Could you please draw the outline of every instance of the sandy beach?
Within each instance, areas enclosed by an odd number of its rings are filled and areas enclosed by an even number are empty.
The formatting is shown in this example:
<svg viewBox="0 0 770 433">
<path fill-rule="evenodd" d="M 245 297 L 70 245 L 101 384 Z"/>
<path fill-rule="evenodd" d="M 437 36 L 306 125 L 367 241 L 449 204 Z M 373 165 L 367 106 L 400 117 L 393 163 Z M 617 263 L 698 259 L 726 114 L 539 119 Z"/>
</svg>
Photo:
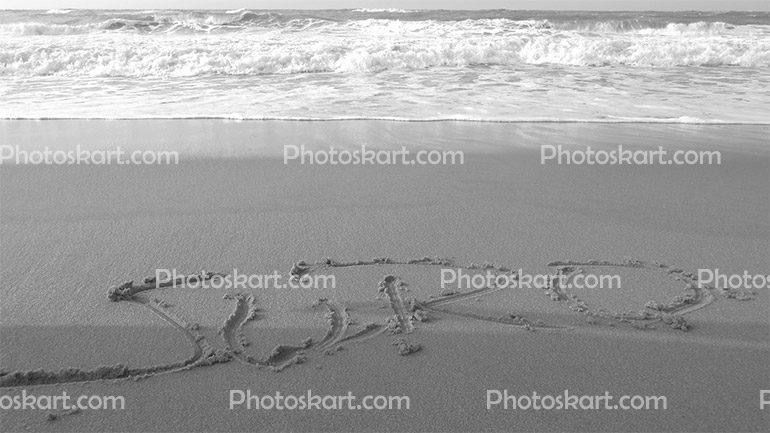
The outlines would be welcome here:
<svg viewBox="0 0 770 433">
<path fill-rule="evenodd" d="M 770 383 L 770 295 L 766 287 L 737 295 L 715 286 L 697 290 L 689 273 L 706 268 L 733 274 L 766 274 L 770 260 L 770 157 L 767 126 L 731 125 L 341 121 L 317 122 L 196 120 L 73 120 L 0 122 L 0 140 L 28 150 L 119 147 L 129 150 L 170 150 L 179 152 L 179 164 L 167 166 L 0 166 L 1 356 L 5 393 L 21 392 L 124 395 L 127 410 L 63 414 L 52 423 L 42 411 L 2 411 L 3 431 L 126 431 L 220 431 L 762 431 L 770 421 L 769 413 L 758 409 L 758 393 Z M 335 275 L 336 288 L 226 290 L 178 287 L 148 290 L 127 301 L 109 302 L 107 288 L 153 275 L 159 268 L 190 274 L 200 271 Z M 409 411 L 261 411 L 227 407 L 232 388 L 266 393 L 410 395 Z M 666 395 L 666 411 L 527 411 L 485 407 L 487 389 L 560 394 Z M 500 274 L 608 272 L 622 276 L 623 288 L 567 292 L 551 287 L 441 291 L 442 268 L 478 272 L 489 268 Z M 671 166 L 586 166 L 541 164 L 541 145 L 609 149 L 622 145 L 630 149 L 719 150 L 721 165 Z M 309 149 L 342 148 L 464 150 L 464 164 L 429 166 L 382 165 L 362 166 L 304 165 L 282 159 L 285 145 L 305 145 Z M 12 383 L 12 373 L 73 367 L 88 370 L 117 364 L 137 373 L 113 380 L 46 384 Z M 402 357 L 396 340 L 419 350 Z M 686 321 L 687 331 L 670 326 L 671 317 Z M 220 363 L 201 362 L 226 352 Z M 649 318 L 626 314 L 646 310 Z M 670 307 L 649 308 L 648 300 Z"/>
</svg>

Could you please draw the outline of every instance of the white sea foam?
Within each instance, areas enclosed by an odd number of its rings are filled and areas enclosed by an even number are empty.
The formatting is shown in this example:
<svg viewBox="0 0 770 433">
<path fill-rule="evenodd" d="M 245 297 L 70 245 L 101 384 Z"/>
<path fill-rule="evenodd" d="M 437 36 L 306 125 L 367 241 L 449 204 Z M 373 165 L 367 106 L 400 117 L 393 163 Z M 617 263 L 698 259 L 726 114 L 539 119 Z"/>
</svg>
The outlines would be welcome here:
<svg viewBox="0 0 770 433">
<path fill-rule="evenodd" d="M 238 113 L 244 119 L 376 119 L 515 121 L 651 121 L 705 123 L 764 122 L 770 115 L 770 14 L 630 13 L 593 13 L 482 11 L 423 11 L 358 9 L 351 11 L 272 11 L 241 9 L 226 11 L 75 11 L 65 14 L 0 11 L 0 118 L 33 117 L 221 117 L 221 113 Z"/>
<path fill-rule="evenodd" d="M 79 116 L 75 117 L 63 116 L 0 116 L 0 120 L 107 120 L 199 120 L 214 119 L 238 121 L 276 121 L 299 122 L 372 121 L 400 122 L 411 123 L 460 122 L 483 123 L 577 123 L 600 124 L 622 124 L 626 123 L 641 124 L 680 124 L 703 125 L 770 125 L 770 120 L 745 121 L 714 119 L 705 119 L 688 116 L 682 116 L 673 118 L 622 117 L 610 118 L 593 118 L 527 117 L 499 119 L 468 116 L 457 116 L 418 118 L 391 116 L 346 116 L 324 117 L 270 116 L 259 116 L 251 117 L 236 113 L 217 115 L 193 116 L 176 116 L 172 115 L 162 116 L 91 116 L 87 117 Z"/>
<path fill-rule="evenodd" d="M 0 76 L 37 76 L 41 75 L 161 77 L 168 76 L 290 74 L 320 72 L 378 72 L 388 70 L 408 70 L 451 66 L 498 65 L 514 67 L 521 64 L 540 65 L 660 67 L 691 66 L 737 66 L 759 68 L 770 67 L 770 37 L 733 36 L 723 32 L 715 35 L 697 25 L 671 26 L 642 34 L 616 33 L 593 36 L 574 31 L 555 31 L 531 22 L 519 22 L 514 26 L 496 19 L 483 22 L 457 22 L 370 20 L 320 25 L 320 21 L 305 17 L 284 23 L 280 29 L 269 28 L 247 33 L 218 33 L 203 37 L 197 34 L 175 34 L 172 38 L 130 33 L 115 33 L 108 30 L 139 25 L 127 19 L 112 19 L 103 23 L 76 25 L 21 23 L 0 25 L 0 33 L 38 36 L 33 38 L 13 38 L 0 40 Z M 175 20 L 167 32 L 176 32 L 181 29 L 196 30 L 217 25 L 212 17 L 208 22 Z M 46 35 L 70 35 L 68 39 L 41 39 Z M 269 22 L 271 16 L 248 16 Z M 686 38 L 670 35 L 691 32 Z M 102 33 L 92 35 L 95 25 Z"/>
<path fill-rule="evenodd" d="M 393 8 L 359 8 L 357 9 L 353 9 L 353 12 L 366 13 L 413 13 L 418 11 L 416 10 L 403 9 Z"/>
</svg>

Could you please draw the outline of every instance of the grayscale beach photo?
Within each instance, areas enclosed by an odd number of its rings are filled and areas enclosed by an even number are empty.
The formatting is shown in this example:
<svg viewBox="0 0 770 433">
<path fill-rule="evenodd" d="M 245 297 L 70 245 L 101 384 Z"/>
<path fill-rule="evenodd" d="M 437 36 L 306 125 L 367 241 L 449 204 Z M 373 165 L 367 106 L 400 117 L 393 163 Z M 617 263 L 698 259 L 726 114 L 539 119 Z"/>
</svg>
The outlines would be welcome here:
<svg viewBox="0 0 770 433">
<path fill-rule="evenodd" d="M 770 4 L 765 0 L 520 0 L 285 0 L 2 0 L 0 16 L 0 432 L 767 432 L 770 427 Z"/>
</svg>

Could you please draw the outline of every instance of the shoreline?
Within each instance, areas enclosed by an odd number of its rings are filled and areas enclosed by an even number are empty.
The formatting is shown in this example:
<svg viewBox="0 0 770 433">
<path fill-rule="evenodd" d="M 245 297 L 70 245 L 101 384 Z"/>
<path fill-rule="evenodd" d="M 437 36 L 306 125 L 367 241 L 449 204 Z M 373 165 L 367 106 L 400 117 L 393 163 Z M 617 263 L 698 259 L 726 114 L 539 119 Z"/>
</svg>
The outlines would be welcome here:
<svg viewBox="0 0 770 433">
<path fill-rule="evenodd" d="M 283 120 L 238 121 L 219 119 L 86 120 L 0 120 L 0 141 L 9 147 L 17 146 L 22 150 L 71 150 L 76 146 L 84 150 L 101 150 L 118 148 L 128 151 L 174 151 L 179 153 L 180 161 L 197 159 L 212 160 L 221 159 L 282 158 L 284 145 L 302 145 L 309 149 L 327 149 L 332 147 L 342 150 L 358 149 L 362 146 L 379 150 L 396 150 L 404 147 L 410 150 L 459 150 L 469 154 L 498 154 L 537 150 L 545 145 L 576 149 L 588 147 L 596 149 L 611 149 L 619 145 L 632 149 L 709 150 L 730 151 L 739 156 L 752 155 L 764 160 L 768 156 L 770 124 L 600 123 L 577 122 L 573 123 L 521 123 L 454 121 L 403 122 L 384 120 L 287 121 Z M 6 163 L 0 162 L 0 166 L 14 166 Z"/>
<path fill-rule="evenodd" d="M 654 124 L 675 125 L 720 126 L 770 126 L 770 121 L 765 122 L 749 121 L 727 121 L 716 119 L 698 119 L 685 116 L 677 118 L 587 119 L 561 119 L 539 118 L 505 119 L 444 118 L 409 118 L 387 117 L 336 117 L 332 118 L 296 117 L 254 117 L 226 116 L 151 117 L 6 117 L 0 118 L 0 122 L 13 121 L 177 121 L 218 120 L 228 122 L 364 122 L 368 121 L 379 122 L 414 123 L 447 123 L 460 122 L 464 123 L 539 124 L 605 124 L 636 125 Z"/>
</svg>

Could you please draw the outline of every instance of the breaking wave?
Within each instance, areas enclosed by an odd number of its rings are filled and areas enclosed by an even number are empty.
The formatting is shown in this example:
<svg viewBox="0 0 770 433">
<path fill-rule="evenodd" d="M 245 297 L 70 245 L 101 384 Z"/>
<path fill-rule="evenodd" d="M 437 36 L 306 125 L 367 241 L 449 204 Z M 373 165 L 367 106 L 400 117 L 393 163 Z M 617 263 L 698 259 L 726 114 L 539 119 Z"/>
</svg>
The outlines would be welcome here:
<svg viewBox="0 0 770 433">
<path fill-rule="evenodd" d="M 477 35 L 463 30 L 443 31 L 440 25 L 424 24 L 426 34 L 444 33 L 443 38 L 410 37 L 409 30 L 388 24 L 367 25 L 368 31 L 346 27 L 346 35 L 355 34 L 359 37 L 330 37 L 318 40 L 323 31 L 282 33 L 280 45 L 261 35 L 228 35 L 210 38 L 182 37 L 168 39 L 127 36 L 112 41 L 60 38 L 41 44 L 32 39 L 7 39 L 0 41 L 0 76 L 127 76 L 131 77 L 170 76 L 289 74 L 335 72 L 377 72 L 389 70 L 410 70 L 440 67 L 474 67 L 536 65 L 663 67 L 686 66 L 736 66 L 757 68 L 770 66 L 770 38 L 747 43 L 744 39 L 717 37 L 672 38 L 653 34 L 641 37 L 621 35 L 602 37 L 538 31 L 511 32 L 498 36 Z M 77 27 L 27 24 L 22 31 L 38 34 L 82 34 L 84 29 Z M 126 25 L 116 20 L 107 27 L 121 27 Z M 679 31 L 678 26 L 658 30 L 662 32 Z M 305 22 L 302 26 L 312 26 L 313 22 Z"/>
<path fill-rule="evenodd" d="M 404 9 L 392 8 L 359 8 L 357 9 L 353 9 L 353 12 L 362 13 L 415 13 L 419 11 L 415 10 Z"/>
<path fill-rule="evenodd" d="M 21 36 L 117 32 L 132 32 L 141 34 L 187 32 L 195 33 L 228 32 L 246 32 L 262 29 L 297 29 L 297 23 L 310 21 L 332 27 L 352 24 L 357 22 L 376 26 L 379 19 L 428 26 L 441 23 L 449 29 L 465 29 L 472 27 L 479 31 L 509 31 L 519 29 L 534 29 L 591 33 L 682 35 L 726 35 L 748 33 L 770 34 L 770 13 L 726 13 L 706 14 L 697 12 L 670 14 L 656 13 L 632 14 L 628 13 L 552 12 L 495 10 L 491 11 L 432 11 L 401 9 L 377 9 L 363 8 L 344 11 L 290 11 L 254 10 L 244 9 L 223 11 L 180 11 L 166 10 L 130 11 L 97 11 L 62 9 L 54 9 L 44 12 L 5 12 L 11 19 L 0 19 L 0 34 L 11 34 Z"/>
<path fill-rule="evenodd" d="M 766 122 L 770 77 L 770 12 L 628 12 L 392 10 L 382 9 L 279 11 L 239 9 L 224 11 L 154 10 L 97 11 L 93 10 L 0 11 L 0 118 L 95 117 L 160 117 L 183 118 L 238 113 L 234 118 L 251 119 L 360 118 L 490 121 L 624 121 L 628 120 L 683 123 Z"/>
</svg>

